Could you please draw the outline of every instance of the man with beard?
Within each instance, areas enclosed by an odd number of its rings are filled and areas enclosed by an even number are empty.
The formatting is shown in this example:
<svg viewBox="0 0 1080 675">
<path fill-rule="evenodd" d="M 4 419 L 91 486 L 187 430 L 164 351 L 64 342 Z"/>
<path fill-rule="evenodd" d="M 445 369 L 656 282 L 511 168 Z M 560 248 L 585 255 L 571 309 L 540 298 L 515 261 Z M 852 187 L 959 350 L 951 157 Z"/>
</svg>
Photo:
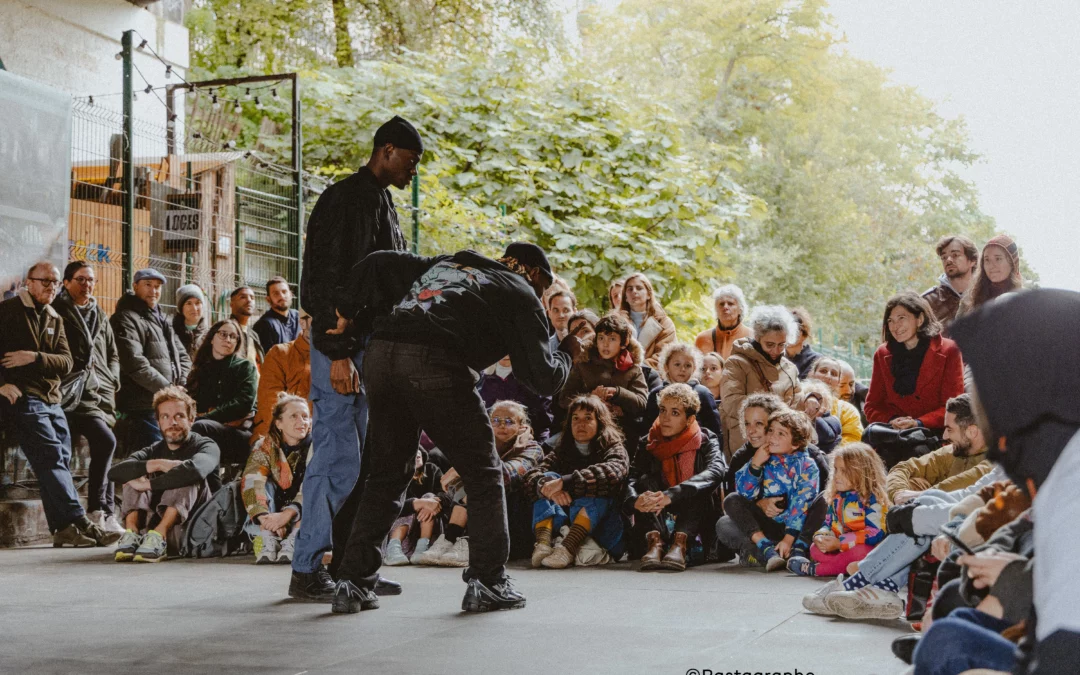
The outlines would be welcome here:
<svg viewBox="0 0 1080 675">
<path fill-rule="evenodd" d="M 336 297 L 339 315 L 356 320 L 359 330 L 366 332 L 375 320 L 364 362 L 364 382 L 371 404 L 369 471 L 342 564 L 332 608 L 334 613 L 353 613 L 380 606 L 373 591 L 382 561 L 381 544 L 400 512 L 404 492 L 414 472 L 413 463 L 422 428 L 444 453 L 460 475 L 469 503 L 469 566 L 462 575 L 468 586 L 462 604 L 462 611 L 481 612 L 525 607 L 525 599 L 512 585 L 503 568 L 510 550 L 502 472 L 487 411 L 475 387 L 476 375 L 508 354 L 519 382 L 543 397 L 557 393 L 568 378 L 571 356 L 551 348 L 548 322 L 540 299 L 554 278 L 543 250 L 530 243 L 511 243 L 498 261 L 467 251 L 431 258 L 389 252 L 372 254 L 352 271 L 351 287 Z M 342 331 L 347 323 L 343 318 L 335 330 Z M 578 345 L 576 337 L 566 341 Z"/>
<path fill-rule="evenodd" d="M 231 293 L 230 300 L 231 318 L 239 324 L 243 331 L 241 338 L 241 343 L 238 353 L 241 357 L 249 361 L 257 367 L 261 366 L 265 351 L 256 332 L 250 323 L 255 312 L 255 294 L 249 286 L 240 286 Z"/>
<path fill-rule="evenodd" d="M 910 501 L 926 490 L 935 489 L 947 492 L 969 486 L 990 470 L 990 463 L 986 462 L 987 448 L 975 423 L 969 396 L 965 394 L 947 401 L 945 418 L 945 437 L 951 444 L 924 455 L 908 459 L 897 464 L 889 471 L 887 479 L 887 493 L 894 504 L 902 504 Z"/>
<path fill-rule="evenodd" d="M 1037 553 L 1032 564 L 1009 554 L 985 552 L 958 558 L 981 588 L 994 585 L 1013 566 L 1024 566 L 1033 576 L 1034 610 L 1025 624 L 1027 635 L 1020 645 L 1020 662 L 1011 672 L 1027 675 L 1062 675 L 1075 672 L 1080 655 L 1080 588 L 1074 577 L 1080 549 L 1075 533 L 1080 517 L 1080 500 L 1076 499 L 1077 477 L 1080 473 L 1080 354 L 1072 344 L 1080 331 L 1080 293 L 1060 290 L 1034 290 L 1003 297 L 982 307 L 978 312 L 955 323 L 952 330 L 973 372 L 976 409 L 991 449 L 990 458 L 1000 463 L 1014 483 L 1033 496 L 1034 549 Z"/>
<path fill-rule="evenodd" d="M 275 276 L 266 283 L 266 294 L 270 307 L 254 325 L 254 330 L 265 353 L 278 344 L 291 342 L 300 335 L 301 331 L 298 310 L 290 309 L 293 298 L 291 289 L 287 281 L 282 276 Z"/>
<path fill-rule="evenodd" d="M 389 186 L 403 189 L 411 183 L 424 150 L 419 132 L 406 120 L 396 116 L 376 130 L 370 158 L 356 173 L 330 186 L 321 194 L 308 221 L 301 284 L 301 303 L 312 318 L 310 360 L 310 396 L 314 405 L 312 438 L 315 451 L 303 479 L 304 519 L 296 541 L 289 591 L 290 598 L 329 603 L 334 597 L 335 587 L 331 574 L 340 563 L 360 493 L 354 490 L 358 480 L 367 429 L 368 399 L 361 382 L 366 337 L 350 329 L 331 335 L 338 323 L 334 300 L 353 266 L 374 251 L 404 251 L 406 246 Z M 401 593 L 400 585 L 382 580 L 375 589 L 384 595 Z M 334 549 L 332 570 L 322 565 L 323 552 Z"/>
<path fill-rule="evenodd" d="M 211 496 L 205 479 L 218 467 L 220 456 L 219 448 L 212 440 L 191 431 L 196 415 L 196 402 L 181 387 L 169 386 L 156 393 L 152 402 L 163 440 L 135 452 L 125 460 L 114 465 L 108 473 L 109 480 L 122 484 L 122 521 L 126 529 L 118 542 L 114 557 L 117 562 L 131 561 L 153 563 L 167 560 L 169 549 L 178 551 L 183 522 Z"/>
<path fill-rule="evenodd" d="M 979 252 L 973 241 L 966 237 L 957 235 L 951 235 L 941 238 L 936 247 L 936 252 L 943 266 L 943 272 L 939 279 L 938 285 L 926 291 L 922 295 L 929 303 L 935 316 L 946 330 L 958 311 L 961 298 L 971 285 L 979 256 Z"/>
</svg>

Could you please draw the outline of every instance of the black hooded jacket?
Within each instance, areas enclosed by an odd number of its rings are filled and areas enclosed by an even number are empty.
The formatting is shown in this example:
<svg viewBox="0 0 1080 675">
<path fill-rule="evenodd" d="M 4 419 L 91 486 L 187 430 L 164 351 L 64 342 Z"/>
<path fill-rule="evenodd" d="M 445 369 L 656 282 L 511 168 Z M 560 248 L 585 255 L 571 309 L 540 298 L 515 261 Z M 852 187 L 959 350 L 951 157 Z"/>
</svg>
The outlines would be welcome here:
<svg viewBox="0 0 1080 675">
<path fill-rule="evenodd" d="M 448 256 L 426 257 L 397 252 L 376 252 L 353 267 L 343 293 L 337 296 L 337 309 L 344 316 L 354 318 L 358 335 L 371 329 L 373 338 L 443 347 L 459 355 L 463 363 L 478 373 L 509 354 L 513 364 L 515 377 L 538 395 L 551 396 L 561 389 L 569 373 L 570 356 L 551 349 L 547 317 L 535 291 L 524 278 L 497 261 L 467 250 Z"/>
</svg>

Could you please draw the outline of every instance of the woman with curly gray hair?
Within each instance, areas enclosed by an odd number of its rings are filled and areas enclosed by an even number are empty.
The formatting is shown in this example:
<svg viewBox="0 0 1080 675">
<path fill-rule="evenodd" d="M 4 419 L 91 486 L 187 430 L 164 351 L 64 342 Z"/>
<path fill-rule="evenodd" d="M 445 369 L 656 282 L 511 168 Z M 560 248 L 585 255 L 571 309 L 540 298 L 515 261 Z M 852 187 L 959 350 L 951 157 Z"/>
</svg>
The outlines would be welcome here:
<svg viewBox="0 0 1080 675">
<path fill-rule="evenodd" d="M 739 422 L 742 403 L 751 393 L 774 393 L 787 404 L 792 406 L 799 389 L 798 369 L 785 357 L 786 346 L 798 333 L 797 325 L 790 311 L 782 306 L 759 306 L 752 311 L 748 321 L 752 336 L 738 340 L 733 344 L 731 356 L 726 360 L 721 380 L 721 402 L 720 409 L 725 455 L 728 459 L 745 441 Z"/>
</svg>

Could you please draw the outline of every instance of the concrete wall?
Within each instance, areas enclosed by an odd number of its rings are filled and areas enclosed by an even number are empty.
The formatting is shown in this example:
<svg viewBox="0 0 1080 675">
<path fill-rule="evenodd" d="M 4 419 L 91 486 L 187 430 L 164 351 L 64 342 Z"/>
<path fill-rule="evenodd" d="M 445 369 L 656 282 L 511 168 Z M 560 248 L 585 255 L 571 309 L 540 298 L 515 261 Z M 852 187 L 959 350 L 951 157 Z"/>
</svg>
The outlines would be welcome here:
<svg viewBox="0 0 1080 675">
<path fill-rule="evenodd" d="M 140 9 L 126 0 L 0 0 L 0 58 L 9 71 L 77 97 L 95 95 L 95 104 L 119 110 L 122 104 L 120 95 L 102 96 L 122 92 L 121 62 L 116 60 L 124 30 L 135 29 L 149 41 L 149 46 L 171 65 L 175 73 L 184 74 L 189 64 L 188 31 L 180 24 L 161 18 L 147 9 Z M 165 67 L 147 51 L 137 54 L 134 63 L 155 87 L 179 81 L 175 74 L 169 81 L 165 77 Z M 164 107 L 150 94 L 140 94 L 135 105 L 138 118 L 163 125 L 165 120 Z M 147 86 L 137 72 L 133 78 L 136 91 Z"/>
</svg>

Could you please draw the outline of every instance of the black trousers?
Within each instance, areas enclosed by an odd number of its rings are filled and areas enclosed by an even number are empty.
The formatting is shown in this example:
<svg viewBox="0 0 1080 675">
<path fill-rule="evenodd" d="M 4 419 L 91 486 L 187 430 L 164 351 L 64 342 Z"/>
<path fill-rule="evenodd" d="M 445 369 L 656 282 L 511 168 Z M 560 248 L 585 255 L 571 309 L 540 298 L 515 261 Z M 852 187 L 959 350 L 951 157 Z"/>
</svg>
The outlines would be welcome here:
<svg viewBox="0 0 1080 675">
<path fill-rule="evenodd" d="M 808 508 L 802 529 L 797 541 L 802 542 L 807 548 L 811 545 L 814 534 L 819 530 L 824 523 L 828 509 L 828 502 L 826 501 L 824 492 L 821 492 L 815 499 Z"/>
<path fill-rule="evenodd" d="M 777 542 L 785 536 L 786 529 L 783 523 L 778 522 L 769 517 L 751 500 L 737 493 L 731 493 L 724 500 L 725 516 L 717 522 L 717 535 L 721 542 L 733 550 L 748 552 L 756 552 L 756 546 L 750 538 L 753 533 L 760 530 L 770 541 Z"/>
<path fill-rule="evenodd" d="M 106 478 L 117 446 L 117 440 L 112 430 L 103 419 L 95 416 L 76 413 L 65 413 L 72 438 L 80 435 L 86 438 L 89 447 L 90 461 L 87 488 L 87 512 L 93 512 L 99 510 L 115 515 L 115 490 L 112 482 Z"/>
<path fill-rule="evenodd" d="M 488 585 L 504 579 L 509 543 L 505 498 L 501 469 L 487 412 L 468 367 L 446 349 L 374 339 L 369 343 L 363 362 L 363 376 L 369 404 L 368 445 L 365 450 L 367 476 L 351 533 L 338 572 L 339 578 L 373 589 L 382 561 L 380 546 L 400 512 L 405 491 L 412 476 L 421 428 L 444 453 L 461 477 L 469 498 L 470 563 L 464 574 L 465 579 L 477 578 Z"/>
<path fill-rule="evenodd" d="M 688 540 L 693 540 L 699 533 L 709 511 L 708 494 L 678 506 L 671 504 L 661 514 L 633 512 L 633 525 L 631 529 L 631 540 L 627 543 L 631 557 L 639 557 L 645 553 L 646 534 L 651 531 L 658 531 L 665 542 L 670 543 L 675 533 L 686 533 Z M 647 491 L 661 491 L 665 488 L 659 482 L 646 477 L 637 483 L 639 493 Z M 668 530 L 663 516 L 668 513 L 675 517 L 675 526 L 673 531 Z M 711 536 L 705 544 L 711 543 Z"/>
<path fill-rule="evenodd" d="M 199 419 L 191 426 L 193 431 L 211 439 L 220 447 L 220 465 L 241 465 L 241 469 L 246 463 L 250 453 L 249 442 L 252 435 L 250 431 L 226 425 L 216 421 L 205 419 Z M 216 493 L 221 486 L 221 478 L 219 472 L 215 470 L 206 478 L 211 494 Z"/>
</svg>

